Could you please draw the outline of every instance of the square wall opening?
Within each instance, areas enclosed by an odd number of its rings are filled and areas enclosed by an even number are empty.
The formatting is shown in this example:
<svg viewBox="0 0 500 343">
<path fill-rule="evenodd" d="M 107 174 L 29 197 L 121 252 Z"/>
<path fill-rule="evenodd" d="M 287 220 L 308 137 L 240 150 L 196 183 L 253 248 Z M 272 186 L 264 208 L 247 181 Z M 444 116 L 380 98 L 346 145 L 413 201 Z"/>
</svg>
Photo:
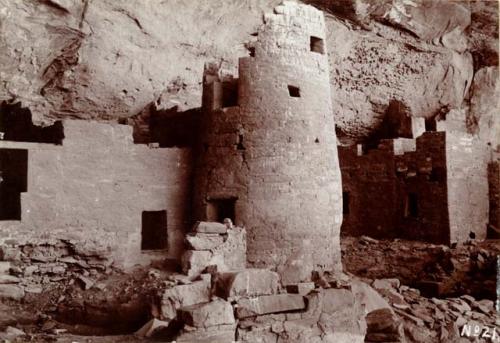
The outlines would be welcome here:
<svg viewBox="0 0 500 343">
<path fill-rule="evenodd" d="M 289 95 L 292 97 L 300 97 L 300 88 L 295 86 L 289 85 L 288 86 Z"/>
<path fill-rule="evenodd" d="M 141 250 L 162 250 L 167 249 L 168 245 L 167 224 L 167 213 L 166 209 L 161 211 L 142 211 L 142 227 L 141 246 Z"/>
<path fill-rule="evenodd" d="M 324 40 L 318 37 L 312 36 L 310 38 L 310 51 L 313 52 L 323 54 L 325 53 L 324 44 Z"/>
<path fill-rule="evenodd" d="M 223 222 L 225 218 L 230 218 L 234 224 L 236 219 L 235 216 L 235 210 L 236 198 L 223 198 L 219 199 L 210 199 L 207 204 L 207 221 Z"/>
</svg>

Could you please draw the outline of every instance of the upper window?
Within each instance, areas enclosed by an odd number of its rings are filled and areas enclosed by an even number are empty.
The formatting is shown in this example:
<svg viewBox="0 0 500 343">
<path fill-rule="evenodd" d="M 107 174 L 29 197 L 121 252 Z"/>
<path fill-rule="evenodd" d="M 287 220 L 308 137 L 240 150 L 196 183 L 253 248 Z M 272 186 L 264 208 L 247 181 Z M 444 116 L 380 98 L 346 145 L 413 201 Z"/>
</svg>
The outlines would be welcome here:
<svg viewBox="0 0 500 343">
<path fill-rule="evenodd" d="M 320 38 L 313 36 L 311 36 L 310 39 L 310 51 L 318 53 L 323 54 L 325 53 L 324 44 L 324 40 Z"/>
<path fill-rule="evenodd" d="M 288 84 L 289 95 L 292 97 L 300 97 L 300 88 L 295 86 L 289 85 Z"/>
</svg>

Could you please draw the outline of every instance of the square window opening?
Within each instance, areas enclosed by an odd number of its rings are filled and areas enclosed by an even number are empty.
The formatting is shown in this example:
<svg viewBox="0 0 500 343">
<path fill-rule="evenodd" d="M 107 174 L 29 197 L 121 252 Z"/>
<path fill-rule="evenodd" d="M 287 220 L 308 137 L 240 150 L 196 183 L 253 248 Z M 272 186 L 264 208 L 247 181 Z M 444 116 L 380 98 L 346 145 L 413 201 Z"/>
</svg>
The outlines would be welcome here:
<svg viewBox="0 0 500 343">
<path fill-rule="evenodd" d="M 310 39 L 310 51 L 317 53 L 324 54 L 325 54 L 324 43 L 323 39 L 319 38 L 320 37 L 311 36 Z"/>
<path fill-rule="evenodd" d="M 222 199 L 212 199 L 208 201 L 207 206 L 207 221 L 223 222 L 227 218 L 231 219 L 234 224 L 236 219 L 235 216 L 235 210 L 236 198 L 224 198 Z"/>
<path fill-rule="evenodd" d="M 141 250 L 162 250 L 167 249 L 168 245 L 167 234 L 167 211 L 164 210 L 160 211 L 142 211 L 142 229 Z"/>
<path fill-rule="evenodd" d="M 299 97 L 301 96 L 300 92 L 300 88 L 295 86 L 289 85 L 288 86 L 289 95 L 292 97 Z"/>
</svg>

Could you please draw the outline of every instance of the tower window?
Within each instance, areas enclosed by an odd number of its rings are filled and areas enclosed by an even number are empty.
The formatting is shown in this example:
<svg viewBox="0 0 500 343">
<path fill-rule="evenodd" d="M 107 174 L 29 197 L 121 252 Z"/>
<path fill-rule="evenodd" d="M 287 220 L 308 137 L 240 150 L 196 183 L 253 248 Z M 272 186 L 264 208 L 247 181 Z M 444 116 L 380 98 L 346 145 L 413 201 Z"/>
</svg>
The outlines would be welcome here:
<svg viewBox="0 0 500 343">
<path fill-rule="evenodd" d="M 167 248 L 167 212 L 164 210 L 160 211 L 142 211 L 142 233 L 141 250 L 161 250 Z"/>
<path fill-rule="evenodd" d="M 289 85 L 288 86 L 289 95 L 292 97 L 300 97 L 300 88 L 295 86 Z"/>
<path fill-rule="evenodd" d="M 234 224 L 235 220 L 235 208 L 236 198 L 227 198 L 223 199 L 212 199 L 208 201 L 207 208 L 207 220 L 210 221 L 223 222 L 224 219 L 227 218 L 231 219 Z"/>
<path fill-rule="evenodd" d="M 318 37 L 312 36 L 310 38 L 310 51 L 318 53 L 323 54 L 325 53 L 324 46 L 324 40 Z"/>
<path fill-rule="evenodd" d="M 350 201 L 349 192 L 343 192 L 343 199 L 342 197 L 343 203 L 343 214 L 348 215 L 350 211 Z"/>
</svg>

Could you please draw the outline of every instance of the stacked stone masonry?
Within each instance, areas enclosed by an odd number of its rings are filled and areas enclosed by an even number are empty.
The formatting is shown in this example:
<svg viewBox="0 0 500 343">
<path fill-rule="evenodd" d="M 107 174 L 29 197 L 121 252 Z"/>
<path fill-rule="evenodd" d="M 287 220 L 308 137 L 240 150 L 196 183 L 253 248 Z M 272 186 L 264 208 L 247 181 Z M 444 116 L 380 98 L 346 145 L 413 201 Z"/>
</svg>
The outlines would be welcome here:
<svg viewBox="0 0 500 343">
<path fill-rule="evenodd" d="M 0 150 L 27 151 L 27 182 L 26 191 L 21 193 L 21 220 L 0 220 L 0 244 L 12 239 L 22 245 L 28 242 L 43 242 L 47 237 L 79 241 L 83 246 L 87 241 L 106 246 L 111 250 L 117 266 L 127 267 L 137 263 L 147 263 L 155 258 L 155 253 L 141 249 L 141 229 L 143 225 L 143 212 L 166 212 L 166 221 L 162 235 L 167 238 L 167 244 L 162 251 L 161 257 L 170 256 L 178 259 L 182 252 L 185 227 L 189 225 L 189 198 L 191 179 L 191 150 L 175 148 L 152 149 L 144 145 L 137 145 L 132 143 L 132 128 L 124 125 L 68 120 L 63 122 L 65 137 L 61 145 L 0 141 Z"/>
<path fill-rule="evenodd" d="M 258 38 L 251 49 L 251 56 L 239 59 L 239 79 L 227 75 L 214 64 L 208 64 L 205 69 L 204 81 L 202 130 L 196 152 L 198 159 L 195 170 L 194 215 L 201 220 L 222 220 L 216 213 L 231 213 L 236 224 L 247 228 L 248 262 L 251 266 L 272 268 L 288 279 L 285 284 L 310 280 L 313 269 L 341 271 L 339 240 L 339 233 L 342 220 L 341 200 L 341 184 L 330 93 L 328 58 L 324 47 L 325 27 L 323 14 L 312 7 L 286 2 L 275 9 L 275 13 L 265 15 L 264 24 L 258 32 Z M 230 205 L 232 209 L 223 208 L 223 204 Z"/>
<path fill-rule="evenodd" d="M 370 149 L 361 145 L 349 147 L 339 147 L 339 156 L 342 174 L 344 218 L 342 229 L 343 234 L 356 236 L 367 235 L 379 238 L 403 238 L 426 241 L 441 244 L 448 244 L 486 238 L 488 219 L 488 179 L 487 170 L 488 156 L 486 147 L 480 139 L 457 128 L 457 121 L 465 123 L 465 119 L 452 118 L 437 123 L 437 131 L 425 132 L 415 139 L 401 138 L 380 140 L 377 147 Z"/>
</svg>

